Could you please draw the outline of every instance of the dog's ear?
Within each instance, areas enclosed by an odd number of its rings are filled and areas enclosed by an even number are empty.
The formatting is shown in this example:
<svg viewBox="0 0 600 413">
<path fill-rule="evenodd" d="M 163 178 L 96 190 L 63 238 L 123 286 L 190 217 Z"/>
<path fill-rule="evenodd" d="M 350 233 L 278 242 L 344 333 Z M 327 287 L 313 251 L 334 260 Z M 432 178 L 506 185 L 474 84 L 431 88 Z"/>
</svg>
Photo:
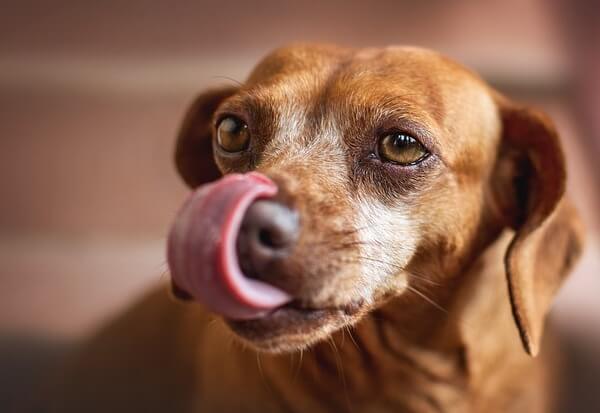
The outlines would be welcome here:
<svg viewBox="0 0 600 413">
<path fill-rule="evenodd" d="M 198 96 L 187 111 L 177 139 L 175 153 L 175 161 L 178 172 L 188 186 L 193 188 L 218 178 L 222 175 L 214 161 L 211 136 L 212 120 L 213 114 L 222 101 L 236 92 L 237 88 L 227 87 L 207 91 Z"/>
<path fill-rule="evenodd" d="M 515 230 L 515 235 L 508 248 L 505 258 L 506 274 L 513 315 L 526 351 L 533 356 L 538 353 L 546 314 L 549 310 L 555 295 L 582 250 L 583 230 L 576 211 L 564 197 L 566 180 L 565 160 L 556 130 L 549 118 L 537 110 L 516 104 L 504 98 L 497 99 L 502 121 L 502 135 L 497 162 L 492 177 L 492 186 L 495 200 L 507 224 Z"/>
</svg>

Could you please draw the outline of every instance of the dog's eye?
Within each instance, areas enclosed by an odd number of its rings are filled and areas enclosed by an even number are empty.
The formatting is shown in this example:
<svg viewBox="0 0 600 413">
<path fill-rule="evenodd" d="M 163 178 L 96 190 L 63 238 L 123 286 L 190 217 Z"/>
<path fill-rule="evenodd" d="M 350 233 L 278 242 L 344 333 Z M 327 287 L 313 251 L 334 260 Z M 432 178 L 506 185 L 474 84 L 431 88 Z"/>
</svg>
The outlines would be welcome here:
<svg viewBox="0 0 600 413">
<path fill-rule="evenodd" d="M 232 116 L 227 116 L 220 121 L 217 128 L 217 143 L 225 152 L 240 152 L 248 148 L 250 137 L 247 124 L 239 118 Z"/>
<path fill-rule="evenodd" d="M 426 158 L 429 154 L 426 148 L 417 140 L 411 136 L 401 133 L 395 133 L 386 135 L 380 140 L 378 149 L 380 157 L 384 160 L 399 164 L 405 166 L 415 164 Z"/>
</svg>

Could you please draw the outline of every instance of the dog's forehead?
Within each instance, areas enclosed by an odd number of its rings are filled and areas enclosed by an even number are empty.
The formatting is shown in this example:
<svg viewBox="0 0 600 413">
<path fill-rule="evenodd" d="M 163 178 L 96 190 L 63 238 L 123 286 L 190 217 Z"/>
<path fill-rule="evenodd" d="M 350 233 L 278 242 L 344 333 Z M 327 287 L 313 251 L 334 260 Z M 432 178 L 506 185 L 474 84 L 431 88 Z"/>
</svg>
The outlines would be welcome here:
<svg viewBox="0 0 600 413">
<path fill-rule="evenodd" d="M 274 50 L 257 64 L 248 79 L 247 83 L 252 84 L 261 83 L 267 81 L 280 80 L 285 76 L 297 74 L 303 72 L 310 72 L 314 74 L 318 74 L 327 75 L 327 69 L 338 65 L 343 61 L 351 57 L 355 53 L 350 49 L 346 49 L 335 46 L 319 45 L 293 45 Z"/>
<path fill-rule="evenodd" d="M 455 100 L 466 88 L 482 88 L 483 82 L 472 72 L 433 51 L 412 47 L 391 47 L 380 49 L 367 49 L 357 50 L 341 48 L 333 46 L 312 46 L 300 45 L 278 49 L 263 59 L 254 69 L 247 81 L 248 88 L 267 88 L 274 92 L 278 89 L 285 89 L 289 94 L 279 96 L 284 99 L 294 93 L 312 97 L 328 92 L 330 99 L 337 96 L 345 99 L 352 97 L 371 99 L 377 104 L 377 98 L 389 98 L 393 96 L 407 100 L 414 99 L 418 101 L 420 97 L 444 99 L 450 97 Z M 436 109 L 444 103 L 440 101 L 432 105 L 432 109 Z"/>
<path fill-rule="evenodd" d="M 487 85 L 473 72 L 433 51 L 411 47 L 394 47 L 356 50 L 329 46 L 300 45 L 279 49 L 268 56 L 257 65 L 247 81 L 248 91 L 258 97 L 265 97 L 265 102 L 278 114 L 282 121 L 291 120 L 297 126 L 301 118 L 319 122 L 318 116 L 334 115 L 346 122 L 365 116 L 402 116 L 422 123 L 431 129 L 444 148 L 449 162 L 460 162 L 461 158 L 479 158 L 486 162 L 484 154 L 488 145 L 482 145 L 481 138 L 496 136 L 499 129 L 497 111 Z M 473 150 L 478 152 L 474 157 Z"/>
</svg>

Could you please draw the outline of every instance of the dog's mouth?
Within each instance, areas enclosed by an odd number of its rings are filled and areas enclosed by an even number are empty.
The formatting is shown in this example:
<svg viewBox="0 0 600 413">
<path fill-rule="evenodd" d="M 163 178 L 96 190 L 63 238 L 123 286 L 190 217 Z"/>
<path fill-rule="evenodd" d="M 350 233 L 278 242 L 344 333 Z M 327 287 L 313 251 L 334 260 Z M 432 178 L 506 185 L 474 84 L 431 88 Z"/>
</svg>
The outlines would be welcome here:
<svg viewBox="0 0 600 413">
<path fill-rule="evenodd" d="M 344 305 L 316 307 L 305 306 L 300 301 L 293 301 L 274 310 L 262 317 L 249 320 L 240 320 L 226 319 L 226 322 L 234 332 L 260 349 L 269 351 L 286 351 L 304 348 L 325 337 L 333 331 L 353 323 L 363 312 L 366 306 L 361 299 Z"/>
<path fill-rule="evenodd" d="M 236 250 L 236 241 L 244 214 L 255 199 L 272 197 L 277 191 L 275 184 L 265 176 L 256 172 L 243 175 L 229 175 L 215 182 L 198 188 L 183 206 L 170 232 L 168 244 L 168 260 L 174 285 L 180 294 L 185 294 L 202 303 L 213 312 L 222 316 L 237 334 L 261 347 L 282 347 L 274 344 L 284 339 L 288 342 L 296 340 L 296 344 L 289 347 L 301 347 L 308 344 L 308 337 L 314 337 L 350 323 L 363 307 L 363 303 L 358 301 L 340 305 L 309 305 L 293 297 L 287 292 L 270 284 L 244 274 L 241 268 Z"/>
</svg>

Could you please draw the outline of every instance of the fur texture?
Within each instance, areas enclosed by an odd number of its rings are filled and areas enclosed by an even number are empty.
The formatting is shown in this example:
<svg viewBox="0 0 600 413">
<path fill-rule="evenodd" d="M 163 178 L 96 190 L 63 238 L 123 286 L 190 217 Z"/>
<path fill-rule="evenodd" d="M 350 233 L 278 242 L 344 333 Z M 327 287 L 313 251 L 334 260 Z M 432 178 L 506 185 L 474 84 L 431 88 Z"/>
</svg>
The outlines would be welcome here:
<svg viewBox="0 0 600 413">
<path fill-rule="evenodd" d="M 178 138 L 176 156 L 178 171 L 192 188 L 225 173 L 258 170 L 272 178 L 281 189 L 277 199 L 299 210 L 302 228 L 300 239 L 290 258 L 269 268 L 269 282 L 293 294 L 300 309 L 264 320 L 241 322 L 215 320 L 196 305 L 172 301 L 163 288 L 153 292 L 93 338 L 74 362 L 61 386 L 65 390 L 56 405 L 60 411 L 319 412 L 549 412 L 553 400 L 553 343 L 542 344 L 543 323 L 554 296 L 581 251 L 582 231 L 575 211 L 564 197 L 565 163 L 554 126 L 543 114 L 501 96 L 472 72 L 431 51 L 404 47 L 358 50 L 319 45 L 294 45 L 276 50 L 259 63 L 243 86 L 204 92 L 191 107 Z M 376 155 L 378 138 L 387 131 L 400 131 L 416 137 L 431 153 L 422 163 L 405 167 L 384 162 Z M 226 155 L 213 144 L 216 124 L 225 115 L 235 115 L 247 122 L 252 138 L 249 150 L 237 156 Z"/>
</svg>

